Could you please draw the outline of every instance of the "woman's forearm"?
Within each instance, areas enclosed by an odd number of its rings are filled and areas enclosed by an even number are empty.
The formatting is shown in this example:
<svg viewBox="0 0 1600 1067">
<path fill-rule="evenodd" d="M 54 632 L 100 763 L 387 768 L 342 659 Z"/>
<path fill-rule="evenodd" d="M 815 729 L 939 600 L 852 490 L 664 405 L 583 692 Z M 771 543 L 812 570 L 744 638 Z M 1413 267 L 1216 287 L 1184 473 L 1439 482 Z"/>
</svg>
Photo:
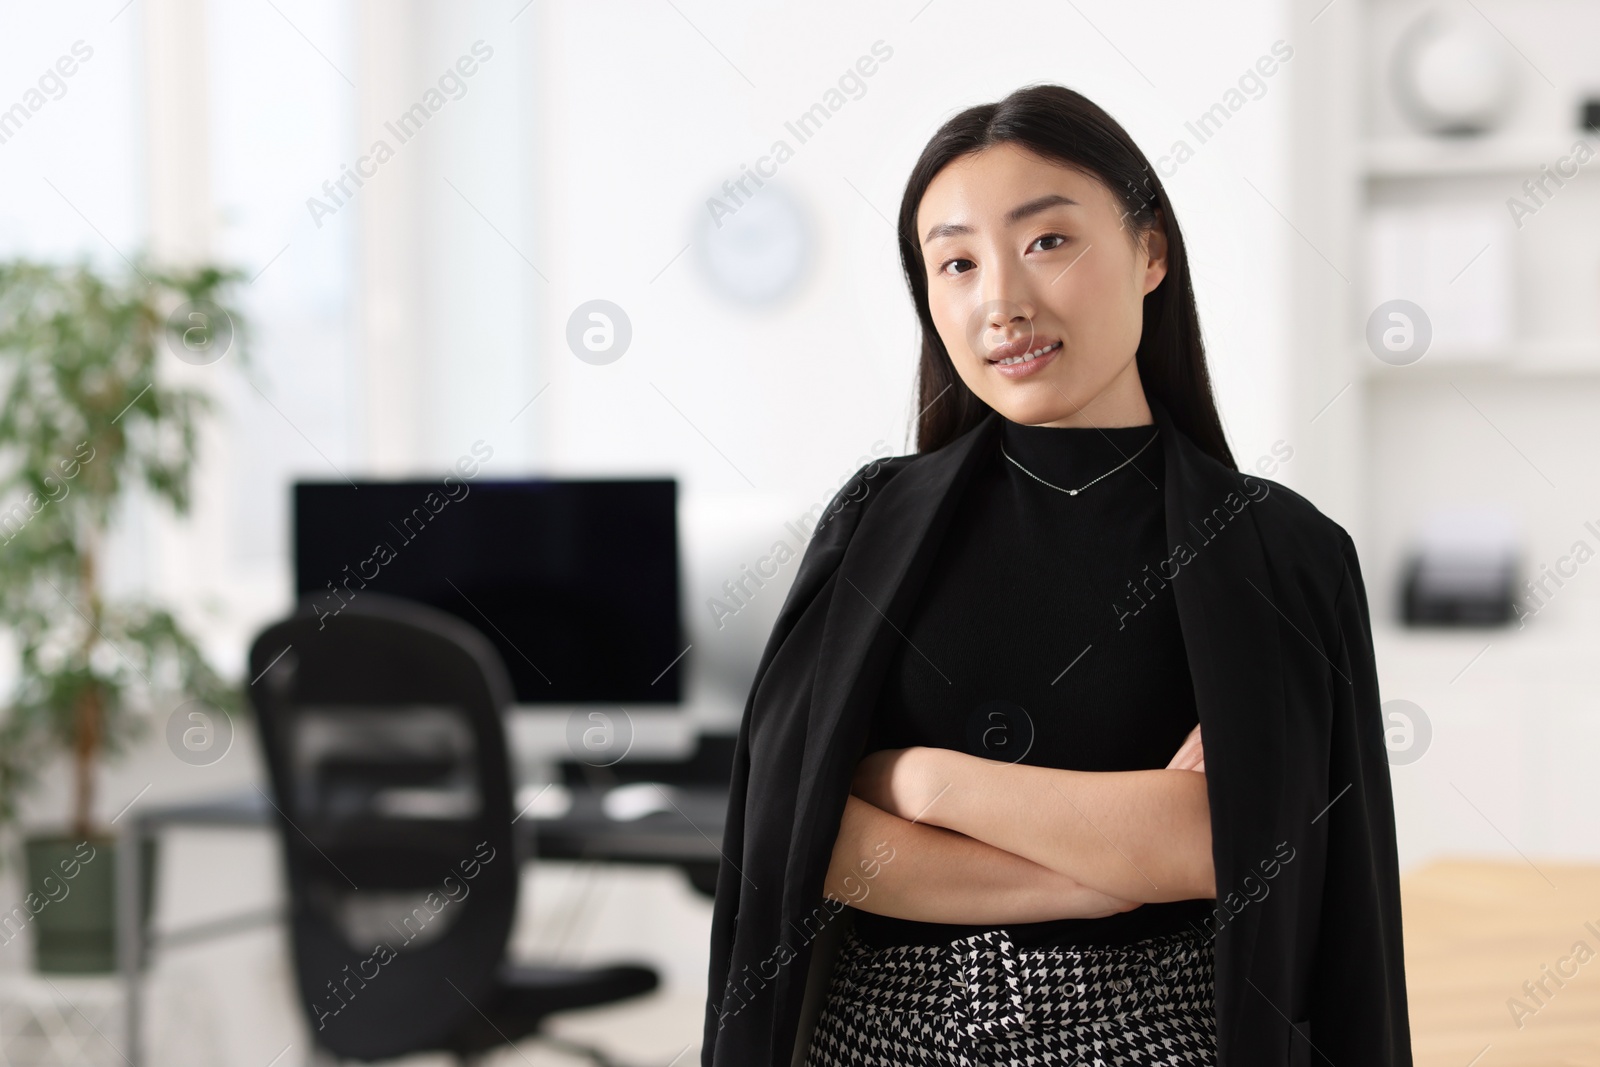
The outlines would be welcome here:
<svg viewBox="0 0 1600 1067">
<path fill-rule="evenodd" d="M 1120 772 L 1086 772 L 993 761 L 947 749 L 919 748 L 906 751 L 916 764 L 906 778 L 921 785 L 895 800 L 918 809 L 921 821 L 947 828 L 1017 855 L 1115 897 L 1146 903 L 1215 897 L 1209 804 L 1204 773 L 1187 770 L 1147 770 Z"/>
<path fill-rule="evenodd" d="M 860 909 L 882 915 L 927 922 L 997 924 L 1098 917 L 1126 911 L 1136 906 L 1132 901 L 1113 898 L 1021 856 L 942 827 L 909 821 L 850 795 L 847 802 L 825 881 L 825 893 Z"/>
</svg>

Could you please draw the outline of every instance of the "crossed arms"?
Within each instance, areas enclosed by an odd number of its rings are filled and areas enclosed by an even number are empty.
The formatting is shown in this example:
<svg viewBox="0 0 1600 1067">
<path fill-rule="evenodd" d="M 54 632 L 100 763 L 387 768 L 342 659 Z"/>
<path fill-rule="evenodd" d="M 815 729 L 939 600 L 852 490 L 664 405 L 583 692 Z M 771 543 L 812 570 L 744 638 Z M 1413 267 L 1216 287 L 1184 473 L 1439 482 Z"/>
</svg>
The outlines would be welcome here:
<svg viewBox="0 0 1600 1067">
<path fill-rule="evenodd" d="M 824 893 L 870 912 L 925 922 L 995 924 L 1100 917 L 1131 910 L 1143 903 L 1215 897 L 1210 821 L 1200 730 L 1196 726 L 1165 770 L 1085 772 L 994 761 L 947 749 L 921 747 L 874 752 L 858 763 L 825 880 Z"/>
</svg>

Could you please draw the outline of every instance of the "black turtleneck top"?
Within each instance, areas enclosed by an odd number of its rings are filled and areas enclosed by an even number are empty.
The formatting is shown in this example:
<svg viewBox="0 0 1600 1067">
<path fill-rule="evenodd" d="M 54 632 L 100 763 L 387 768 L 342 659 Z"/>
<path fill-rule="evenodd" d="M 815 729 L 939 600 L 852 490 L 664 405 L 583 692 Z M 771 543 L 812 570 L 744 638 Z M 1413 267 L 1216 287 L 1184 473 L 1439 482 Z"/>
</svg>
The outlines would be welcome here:
<svg viewBox="0 0 1600 1067">
<path fill-rule="evenodd" d="M 1198 721 L 1173 592 L 1151 566 L 1167 556 L 1163 499 L 1163 445 L 1155 425 L 1105 429 L 1026 426 L 1003 418 L 997 446 L 972 474 L 889 666 L 864 751 L 917 746 L 950 748 L 993 759 L 1089 772 L 1164 768 Z M 1105 917 L 1006 925 L 1005 929 L 1018 947 L 1121 944 L 1203 925 L 1215 901 L 1146 903 L 1129 912 Z M 992 927 L 917 922 L 856 910 L 855 929 L 868 945 L 943 944 Z M 1081 492 L 1071 496 L 1036 480 Z"/>
</svg>

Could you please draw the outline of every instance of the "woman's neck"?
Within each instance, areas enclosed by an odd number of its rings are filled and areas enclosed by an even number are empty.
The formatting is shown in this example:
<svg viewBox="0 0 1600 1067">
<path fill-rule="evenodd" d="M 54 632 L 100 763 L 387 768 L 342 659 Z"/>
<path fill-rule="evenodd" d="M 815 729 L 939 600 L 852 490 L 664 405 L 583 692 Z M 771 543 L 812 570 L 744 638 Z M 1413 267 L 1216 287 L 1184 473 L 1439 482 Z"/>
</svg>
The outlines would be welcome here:
<svg viewBox="0 0 1600 1067">
<path fill-rule="evenodd" d="M 1136 361 L 1130 359 L 1124 368 L 1111 383 L 1078 407 L 1062 396 L 1066 412 L 1055 418 L 1026 424 L 1064 428 L 1112 428 L 1150 425 L 1154 420 L 1141 383 Z"/>
</svg>

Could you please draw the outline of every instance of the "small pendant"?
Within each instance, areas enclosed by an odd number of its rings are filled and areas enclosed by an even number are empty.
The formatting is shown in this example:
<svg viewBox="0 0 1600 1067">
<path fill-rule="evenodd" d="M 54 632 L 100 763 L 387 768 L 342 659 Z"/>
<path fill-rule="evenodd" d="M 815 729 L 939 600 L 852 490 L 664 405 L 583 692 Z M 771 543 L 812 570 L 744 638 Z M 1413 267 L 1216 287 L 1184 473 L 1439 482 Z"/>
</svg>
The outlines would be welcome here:
<svg viewBox="0 0 1600 1067">
<path fill-rule="evenodd" d="M 1072 489 L 1068 491 L 1068 495 L 1078 495 L 1078 489 Z"/>
</svg>

